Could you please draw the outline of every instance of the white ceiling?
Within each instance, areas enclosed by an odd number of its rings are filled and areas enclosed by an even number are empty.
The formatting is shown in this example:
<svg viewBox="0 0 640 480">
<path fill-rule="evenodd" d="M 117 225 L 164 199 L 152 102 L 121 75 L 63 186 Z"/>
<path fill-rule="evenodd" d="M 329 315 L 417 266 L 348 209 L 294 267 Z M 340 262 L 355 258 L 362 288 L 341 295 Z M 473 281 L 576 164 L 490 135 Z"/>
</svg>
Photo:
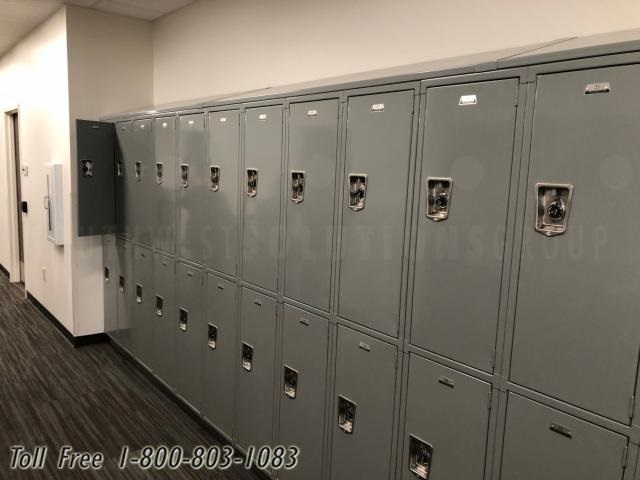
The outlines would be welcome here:
<svg viewBox="0 0 640 480">
<path fill-rule="evenodd" d="M 64 4 L 72 4 L 127 16 L 148 20 L 153 20 L 193 2 L 195 0 L 0 0 L 0 57 L 6 53 L 10 48 Z"/>
</svg>

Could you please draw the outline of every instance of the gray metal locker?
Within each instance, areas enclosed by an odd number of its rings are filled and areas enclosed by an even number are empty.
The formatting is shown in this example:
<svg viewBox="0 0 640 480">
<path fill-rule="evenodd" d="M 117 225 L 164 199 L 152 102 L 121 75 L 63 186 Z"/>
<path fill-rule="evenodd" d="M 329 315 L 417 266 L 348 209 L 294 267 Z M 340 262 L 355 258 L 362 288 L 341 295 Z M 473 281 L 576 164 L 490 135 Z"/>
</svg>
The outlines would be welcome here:
<svg viewBox="0 0 640 480">
<path fill-rule="evenodd" d="M 412 138 L 414 91 L 407 91 L 351 97 L 348 106 L 346 163 L 343 182 L 344 198 L 342 228 L 339 298 L 339 315 L 383 333 L 397 337 L 399 332 L 401 291 L 405 234 L 405 220 Z"/>
<path fill-rule="evenodd" d="M 102 239 L 103 265 L 104 299 L 104 320 L 105 332 L 114 338 L 117 337 L 118 325 L 118 252 L 116 246 L 116 237 L 113 235 L 104 235 Z"/>
<path fill-rule="evenodd" d="M 404 452 L 402 458 L 402 478 L 407 480 L 417 478 L 440 480 L 484 480 L 487 439 L 489 423 L 491 384 L 411 354 L 410 359 L 405 426 L 404 435 Z"/>
<path fill-rule="evenodd" d="M 132 354 L 132 339 L 131 335 L 132 313 L 133 289 L 133 251 L 131 243 L 117 237 L 116 241 L 117 259 L 118 263 L 117 272 L 117 278 L 118 298 L 117 303 L 118 333 L 116 337 L 119 344 Z"/>
<path fill-rule="evenodd" d="M 488 372 L 492 370 L 495 346 L 499 307 L 516 114 L 515 100 L 518 88 L 517 78 L 487 82 L 431 88 L 427 90 L 426 117 L 418 202 L 414 209 L 417 219 L 417 231 L 411 336 L 411 343 L 441 355 Z"/>
<path fill-rule="evenodd" d="M 208 158 L 206 200 L 205 240 L 203 256 L 205 265 L 213 269 L 233 276 L 237 276 L 238 210 L 238 188 L 240 137 L 240 115 L 238 110 L 233 111 L 211 112 L 209 117 L 208 130 L 209 139 L 208 146 L 209 153 Z"/>
<path fill-rule="evenodd" d="M 640 137 L 637 132 L 637 113 L 640 109 L 640 98 L 637 94 L 640 65 L 544 75 L 539 77 L 535 104 L 526 207 L 510 378 L 514 382 L 628 425 L 631 416 L 630 405 L 634 393 L 640 344 L 640 307 L 637 240 L 640 236 L 640 224 L 632 215 L 640 208 L 640 150 Z"/>
<path fill-rule="evenodd" d="M 155 304 L 154 300 L 153 271 L 153 255 L 150 249 L 135 245 L 133 249 L 133 280 L 132 323 L 131 327 L 132 345 L 132 353 L 144 364 L 150 368 L 152 361 L 152 344 L 154 337 L 154 310 Z"/>
<path fill-rule="evenodd" d="M 339 99 L 291 104 L 289 111 L 289 128 L 287 182 L 285 281 L 284 295 L 323 310 L 329 311 L 331 280 L 336 165 L 338 152 L 338 125 Z"/>
<path fill-rule="evenodd" d="M 153 121 L 149 119 L 133 121 L 131 132 L 133 159 L 134 194 L 132 199 L 133 225 L 134 239 L 149 246 L 155 233 L 155 214 L 156 202 L 154 201 L 155 165 L 153 151 L 154 146 L 153 129 Z"/>
<path fill-rule="evenodd" d="M 621 480 L 623 476 L 623 463 L 626 459 L 627 438 L 512 393 L 509 393 L 501 475 L 501 480 Z"/>
<path fill-rule="evenodd" d="M 132 122 L 120 122 L 115 125 L 116 137 L 116 213 L 117 232 L 129 238 L 132 238 L 134 221 L 133 215 L 134 202 L 133 204 L 135 183 L 135 167 L 134 152 L 132 146 Z"/>
<path fill-rule="evenodd" d="M 175 387 L 178 376 L 182 374 L 181 368 L 176 363 L 176 348 L 178 335 L 183 333 L 176 326 L 176 315 L 179 315 L 175 295 L 176 264 L 174 259 L 155 253 L 153 261 L 153 290 L 150 299 L 153 303 L 153 316 L 154 320 L 152 350 L 152 368 L 155 374 L 171 387 Z"/>
<path fill-rule="evenodd" d="M 205 200 L 205 191 L 207 187 L 207 177 L 205 155 L 205 143 L 204 114 L 194 114 L 179 116 L 178 125 L 179 130 L 178 137 L 179 146 L 176 168 L 177 208 L 178 212 L 177 237 L 176 251 L 179 257 L 201 264 L 203 263 L 204 223 L 206 209 Z"/>
<path fill-rule="evenodd" d="M 294 470 L 281 470 L 278 475 L 280 479 L 290 479 L 321 480 L 323 471 L 325 411 L 327 375 L 327 360 L 329 329 L 327 320 L 292 306 L 284 304 L 284 313 L 282 360 L 279 374 L 280 398 L 280 416 L 278 445 L 296 445 L 301 451 L 298 464 Z"/>
<path fill-rule="evenodd" d="M 175 144 L 176 138 L 176 117 L 171 117 L 154 119 L 154 162 L 151 166 L 154 186 L 152 200 L 155 204 L 153 223 L 153 230 L 152 245 L 156 248 L 165 252 L 175 253 L 175 238 L 176 216 L 175 198 L 176 194 L 176 148 Z"/>
<path fill-rule="evenodd" d="M 201 340 L 205 344 L 204 365 L 204 400 L 202 410 L 203 415 L 211 421 L 220 430 L 229 437 L 233 435 L 236 401 L 236 391 L 235 387 L 237 350 L 237 286 L 233 283 L 213 275 L 208 275 L 207 297 L 208 301 L 206 320 L 206 337 Z"/>
<path fill-rule="evenodd" d="M 282 106 L 273 106 L 247 109 L 245 113 L 244 148 L 244 171 L 242 175 L 244 216 L 243 221 L 243 256 L 242 277 L 245 281 L 275 292 L 278 285 L 278 265 L 279 245 L 282 131 Z"/>
<path fill-rule="evenodd" d="M 358 478 L 389 480 L 390 476 L 394 416 L 395 412 L 395 389 L 398 352 L 396 347 L 340 325 L 338 331 L 335 388 L 335 415 L 332 420 L 333 432 L 331 467 L 331 480 L 353 479 L 356 471 Z"/>
<path fill-rule="evenodd" d="M 177 310 L 172 313 L 176 335 L 175 355 L 178 372 L 175 385 L 178 393 L 182 397 L 198 411 L 201 407 L 203 392 L 203 357 L 207 331 L 205 319 L 206 306 L 204 284 L 204 274 L 199 270 L 191 266 L 178 262 L 176 266 L 176 298 Z"/>
<path fill-rule="evenodd" d="M 241 303 L 241 328 L 238 361 L 238 414 L 237 437 L 238 444 L 245 449 L 249 446 L 259 447 L 272 444 L 272 431 L 274 415 L 274 406 L 273 402 L 275 378 L 274 374 L 276 347 L 277 305 L 276 300 L 243 287 Z"/>
<path fill-rule="evenodd" d="M 78 226 L 78 236 L 84 236 L 115 233 L 116 229 L 115 206 L 115 192 L 114 167 L 115 163 L 114 140 L 114 127 L 113 123 L 76 120 L 77 172 Z"/>
</svg>

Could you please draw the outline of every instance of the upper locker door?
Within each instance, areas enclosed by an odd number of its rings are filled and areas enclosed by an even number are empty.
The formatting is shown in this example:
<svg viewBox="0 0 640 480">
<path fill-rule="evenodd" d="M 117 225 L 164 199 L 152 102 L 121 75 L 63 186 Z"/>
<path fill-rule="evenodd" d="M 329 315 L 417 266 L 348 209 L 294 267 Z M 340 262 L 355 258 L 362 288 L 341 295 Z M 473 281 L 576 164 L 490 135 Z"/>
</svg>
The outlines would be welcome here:
<svg viewBox="0 0 640 480">
<path fill-rule="evenodd" d="M 242 184 L 244 204 L 243 231 L 243 259 L 242 276 L 243 280 L 272 291 L 277 291 L 280 215 L 282 120 L 282 106 L 273 106 L 247 109 L 245 113 L 244 152 L 245 158 Z"/>
<path fill-rule="evenodd" d="M 154 151 L 155 165 L 152 165 L 154 176 L 154 189 L 153 202 L 155 206 L 153 222 L 154 232 L 152 243 L 154 247 L 165 252 L 175 253 L 175 226 L 176 222 L 175 205 L 175 163 L 176 150 L 175 146 L 176 126 L 176 117 L 155 119 L 154 124 Z"/>
<path fill-rule="evenodd" d="M 117 232 L 129 238 L 133 236 L 133 204 L 135 179 L 134 156 L 131 134 L 132 122 L 120 122 L 116 124 L 116 214 Z"/>
<path fill-rule="evenodd" d="M 208 178 L 208 188 L 206 192 L 206 218 L 204 259 L 207 266 L 217 271 L 236 276 L 237 244 L 238 189 L 239 153 L 240 144 L 239 123 L 239 111 L 214 112 L 210 113 L 208 128 L 209 141 L 208 146 L 209 153 Z"/>
<path fill-rule="evenodd" d="M 330 298 L 335 190 L 335 176 L 338 146 L 338 121 L 339 99 L 291 104 L 289 114 L 289 153 L 287 178 L 285 282 L 284 289 L 285 296 L 328 311 Z"/>
<path fill-rule="evenodd" d="M 132 199 L 133 223 L 133 237 L 139 242 L 150 245 L 153 237 L 156 202 L 152 201 L 154 192 L 155 170 L 153 151 L 154 141 L 152 128 L 153 124 L 151 119 L 133 121 L 131 134 L 133 157 L 133 162 L 134 194 Z"/>
<path fill-rule="evenodd" d="M 511 174 L 516 110 L 515 102 L 518 86 L 516 78 L 482 83 L 430 88 L 427 92 L 425 133 L 419 179 L 419 195 L 416 209 L 417 229 L 411 336 L 411 343 L 446 357 L 488 372 L 492 369 L 498 318 L 509 191 Z"/>
<path fill-rule="evenodd" d="M 179 117 L 179 136 L 178 161 L 176 167 L 176 177 L 178 220 L 177 231 L 177 255 L 187 260 L 202 264 L 204 218 L 206 217 L 206 207 L 204 201 L 204 194 L 207 187 L 206 182 L 204 114 L 192 114 Z"/>
<path fill-rule="evenodd" d="M 346 168 L 344 175 L 344 199 L 342 227 L 339 299 L 338 314 L 343 317 L 394 337 L 398 337 L 405 234 L 405 219 L 412 137 L 414 90 L 350 97 L 348 105 Z"/>
<path fill-rule="evenodd" d="M 538 80 L 530 158 L 529 175 L 510 378 L 517 383 L 620 422 L 629 423 L 631 397 L 634 393 L 640 341 L 640 294 L 640 251 L 638 247 L 640 223 L 635 212 L 640 211 L 640 138 L 638 127 L 640 65 L 541 75 Z"/>
</svg>

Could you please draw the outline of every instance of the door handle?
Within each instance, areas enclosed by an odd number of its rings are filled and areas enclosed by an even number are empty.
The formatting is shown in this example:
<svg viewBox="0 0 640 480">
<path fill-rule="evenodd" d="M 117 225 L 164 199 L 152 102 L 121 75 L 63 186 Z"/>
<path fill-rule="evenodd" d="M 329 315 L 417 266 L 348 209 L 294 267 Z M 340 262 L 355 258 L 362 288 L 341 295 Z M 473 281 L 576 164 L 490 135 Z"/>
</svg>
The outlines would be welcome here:
<svg viewBox="0 0 640 480">
<path fill-rule="evenodd" d="M 298 371 L 284 364 L 284 393 L 286 397 L 291 399 L 295 399 L 297 395 L 298 381 Z"/>
<path fill-rule="evenodd" d="M 208 325 L 208 335 L 207 344 L 209 348 L 215 350 L 217 346 L 217 342 L 218 330 L 217 326 L 214 325 L 210 323 Z"/>
<path fill-rule="evenodd" d="M 156 184 L 160 186 L 163 182 L 163 163 L 157 161 L 156 166 Z"/>
<path fill-rule="evenodd" d="M 220 167 L 218 166 L 212 166 L 214 165 L 210 166 L 210 179 L 209 183 L 210 189 L 211 191 L 215 192 L 219 191 L 220 185 Z"/>
<path fill-rule="evenodd" d="M 247 191 L 246 193 L 248 197 L 253 198 L 257 196 L 258 180 L 258 170 L 249 168 L 246 170 L 247 174 Z"/>
<path fill-rule="evenodd" d="M 412 435 L 409 435 L 409 465 L 410 471 L 414 473 L 419 478 L 425 480 L 429 479 L 433 454 L 433 446 L 422 440 Z"/>
<path fill-rule="evenodd" d="M 537 183 L 535 187 L 536 203 L 536 217 L 535 230 L 545 236 L 549 237 L 564 234 L 567 230 L 569 211 L 571 205 L 573 190 L 573 185 L 563 184 Z"/>
<path fill-rule="evenodd" d="M 185 308 L 180 308 L 179 311 L 179 330 L 183 332 L 187 332 L 188 326 L 188 312 Z"/>
<path fill-rule="evenodd" d="M 241 365 L 244 370 L 248 372 L 252 371 L 253 358 L 254 348 L 250 345 L 244 342 L 242 344 L 242 352 Z"/>
<path fill-rule="evenodd" d="M 187 188 L 188 186 L 189 174 L 189 165 L 184 163 L 180 165 L 181 171 L 181 187 L 183 188 Z"/>
<path fill-rule="evenodd" d="M 360 211 L 365 208 L 366 196 L 368 184 L 368 174 L 358 174 L 352 173 L 348 175 L 349 189 L 348 207 L 354 211 Z"/>
<path fill-rule="evenodd" d="M 443 221 L 447 219 L 449 215 L 449 211 L 451 203 L 452 187 L 453 181 L 451 178 L 433 177 L 427 177 L 426 181 L 427 195 L 427 202 L 425 214 L 429 219 L 435 222 Z"/>
<path fill-rule="evenodd" d="M 339 395 L 338 398 L 338 426 L 345 434 L 353 434 L 355 424 L 356 404 L 352 401 L 343 396 Z"/>
<path fill-rule="evenodd" d="M 298 204 L 303 202 L 304 198 L 305 180 L 305 171 L 301 171 L 291 170 L 291 194 L 290 199 L 294 204 Z"/>
<path fill-rule="evenodd" d="M 142 167 L 142 162 L 140 161 L 136 161 L 135 164 L 135 178 L 137 182 L 140 182 L 141 181 L 142 173 L 141 169 Z"/>
</svg>

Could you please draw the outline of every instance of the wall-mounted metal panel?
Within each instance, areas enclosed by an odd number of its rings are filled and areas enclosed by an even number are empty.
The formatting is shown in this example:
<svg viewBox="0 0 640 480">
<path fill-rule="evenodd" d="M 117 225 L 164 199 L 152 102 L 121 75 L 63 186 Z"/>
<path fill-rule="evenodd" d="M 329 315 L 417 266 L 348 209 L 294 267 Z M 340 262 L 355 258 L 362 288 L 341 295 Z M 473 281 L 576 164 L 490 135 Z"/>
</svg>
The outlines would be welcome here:
<svg viewBox="0 0 640 480">
<path fill-rule="evenodd" d="M 333 432 L 331 467 L 331 476 L 332 480 L 353 479 L 355 470 L 359 478 L 386 480 L 390 479 L 390 472 L 395 404 L 396 371 L 398 355 L 397 349 L 391 345 L 355 331 L 343 326 L 338 326 L 338 332 L 335 389 L 335 416 L 332 420 Z"/>
<path fill-rule="evenodd" d="M 427 92 L 425 132 L 419 188 L 420 193 L 414 211 L 417 216 L 417 232 L 411 337 L 412 344 L 488 372 L 492 369 L 498 319 L 516 113 L 515 98 L 519 87 L 516 79 L 431 88 Z"/>
<path fill-rule="evenodd" d="M 175 288 L 176 270 L 176 264 L 174 259 L 155 253 L 153 261 L 153 291 L 150 299 L 153 303 L 154 334 L 152 348 L 152 368 L 155 374 L 171 387 L 175 387 L 178 376 L 182 374 L 182 370 L 176 361 L 176 352 L 177 338 L 182 334 L 176 326 L 176 318 L 179 314 L 176 302 Z"/>
<path fill-rule="evenodd" d="M 176 263 L 176 295 L 177 311 L 173 312 L 174 326 L 176 330 L 176 362 L 179 372 L 176 382 L 176 390 L 185 400 L 198 410 L 200 410 L 203 396 L 203 357 L 207 332 L 205 318 L 206 307 L 204 283 L 204 275 L 200 270 L 182 263 Z"/>
<path fill-rule="evenodd" d="M 104 235 L 102 239 L 103 265 L 104 301 L 104 322 L 105 332 L 114 337 L 117 337 L 118 326 L 118 251 L 116 245 L 116 237 L 113 235 Z"/>
<path fill-rule="evenodd" d="M 464 374 L 411 354 L 410 359 L 404 439 L 404 451 L 402 459 L 402 478 L 407 480 L 416 478 L 430 478 L 444 480 L 484 480 L 485 463 L 491 396 L 491 385 Z"/>
<path fill-rule="evenodd" d="M 414 90 L 353 97 L 349 99 L 347 130 L 346 162 L 343 185 L 344 192 L 339 289 L 339 315 L 343 317 L 397 338 L 399 330 L 401 291 L 405 234 L 405 219 L 412 140 Z"/>
<path fill-rule="evenodd" d="M 176 169 L 177 207 L 178 211 L 177 240 L 176 250 L 179 257 L 201 264 L 203 263 L 204 223 L 206 209 L 205 196 L 207 186 L 207 176 L 205 144 L 204 113 L 179 116 L 178 127 L 178 141 L 179 145 Z"/>
<path fill-rule="evenodd" d="M 638 157 L 640 145 L 636 118 L 640 103 L 637 93 L 640 65 L 543 75 L 538 80 L 534 117 L 519 281 L 510 379 L 515 382 L 556 398 L 623 423 L 629 424 L 631 397 L 634 393 L 640 344 L 640 324 L 637 317 L 640 310 L 640 278 L 637 265 L 637 240 L 640 236 L 640 223 L 634 221 L 632 212 L 640 211 L 640 164 Z"/>
<path fill-rule="evenodd" d="M 235 383 L 237 367 L 236 359 L 237 345 L 237 286 L 231 282 L 212 275 L 208 275 L 207 297 L 208 301 L 206 321 L 207 338 L 202 340 L 205 344 L 204 365 L 204 400 L 202 412 L 214 425 L 229 437 L 233 435 L 236 401 L 236 394 Z"/>
<path fill-rule="evenodd" d="M 152 344 L 154 337 L 154 308 L 155 304 L 153 293 L 154 289 L 153 282 L 153 251 L 137 245 L 133 247 L 133 282 L 132 325 L 131 329 L 132 339 L 132 353 L 146 366 L 151 367 L 152 351 Z"/>
<path fill-rule="evenodd" d="M 175 237 L 176 215 L 175 199 L 176 193 L 176 117 L 167 117 L 155 119 L 153 128 L 154 132 L 154 163 L 151 165 L 154 185 L 153 189 L 154 193 L 152 198 L 155 205 L 153 224 L 153 230 L 152 245 L 158 249 L 170 253 L 175 253 Z"/>
<path fill-rule="evenodd" d="M 156 204 L 154 200 L 155 166 L 153 150 L 154 146 L 153 127 L 153 121 L 149 119 L 133 121 L 131 134 L 133 157 L 134 180 L 133 213 L 133 230 L 135 240 L 145 244 L 150 245 L 155 232 L 155 216 Z"/>
<path fill-rule="evenodd" d="M 238 211 L 238 183 L 240 152 L 240 115 L 238 111 L 210 112 L 208 127 L 209 140 L 208 144 L 209 156 L 208 154 L 206 201 L 206 222 L 204 226 L 204 263 L 210 268 L 233 276 L 237 275 Z"/>
<path fill-rule="evenodd" d="M 116 214 L 117 232 L 128 238 L 133 238 L 134 226 L 135 172 L 135 154 L 132 139 L 132 122 L 120 122 L 115 124 L 116 138 L 116 166 Z"/>
<path fill-rule="evenodd" d="M 623 476 L 623 463 L 626 457 L 627 438 L 519 396 L 511 393 L 508 399 L 508 405 L 503 453 L 501 480 L 538 480 L 542 478 L 552 480 L 621 480 Z"/>
<path fill-rule="evenodd" d="M 243 221 L 243 257 L 242 276 L 245 281 L 275 292 L 278 285 L 278 267 L 280 219 L 282 132 L 283 126 L 282 105 L 247 109 L 245 113 L 244 148 L 244 170 L 242 177 L 244 214 Z"/>
<path fill-rule="evenodd" d="M 327 359 L 329 328 L 327 320 L 289 305 L 285 305 L 284 312 L 282 359 L 280 370 L 280 419 L 278 445 L 296 445 L 301 451 L 297 467 L 293 470 L 283 470 L 279 472 L 279 479 L 290 479 L 321 480 L 322 476 L 327 372 Z"/>
<path fill-rule="evenodd" d="M 277 304 L 276 300 L 248 289 L 242 288 L 240 350 L 237 357 L 238 373 L 238 414 L 237 437 L 238 444 L 245 449 L 250 446 L 272 445 L 274 410 L 274 401 L 276 338 Z"/>
<path fill-rule="evenodd" d="M 115 205 L 115 183 L 114 174 L 115 162 L 114 139 L 114 127 L 112 123 L 76 120 L 77 171 L 78 219 L 78 236 L 86 236 L 113 233 L 116 231 Z"/>
<path fill-rule="evenodd" d="M 116 243 L 118 267 L 117 268 L 117 281 L 118 295 L 117 306 L 118 328 L 117 340 L 120 345 L 132 354 L 132 344 L 131 327 L 132 323 L 133 279 L 133 250 L 130 242 L 117 238 Z"/>
<path fill-rule="evenodd" d="M 287 182 L 285 282 L 284 289 L 285 296 L 324 310 L 329 311 L 330 301 L 336 166 L 338 151 L 338 125 L 339 99 L 291 104 L 289 111 L 289 128 Z"/>
</svg>

